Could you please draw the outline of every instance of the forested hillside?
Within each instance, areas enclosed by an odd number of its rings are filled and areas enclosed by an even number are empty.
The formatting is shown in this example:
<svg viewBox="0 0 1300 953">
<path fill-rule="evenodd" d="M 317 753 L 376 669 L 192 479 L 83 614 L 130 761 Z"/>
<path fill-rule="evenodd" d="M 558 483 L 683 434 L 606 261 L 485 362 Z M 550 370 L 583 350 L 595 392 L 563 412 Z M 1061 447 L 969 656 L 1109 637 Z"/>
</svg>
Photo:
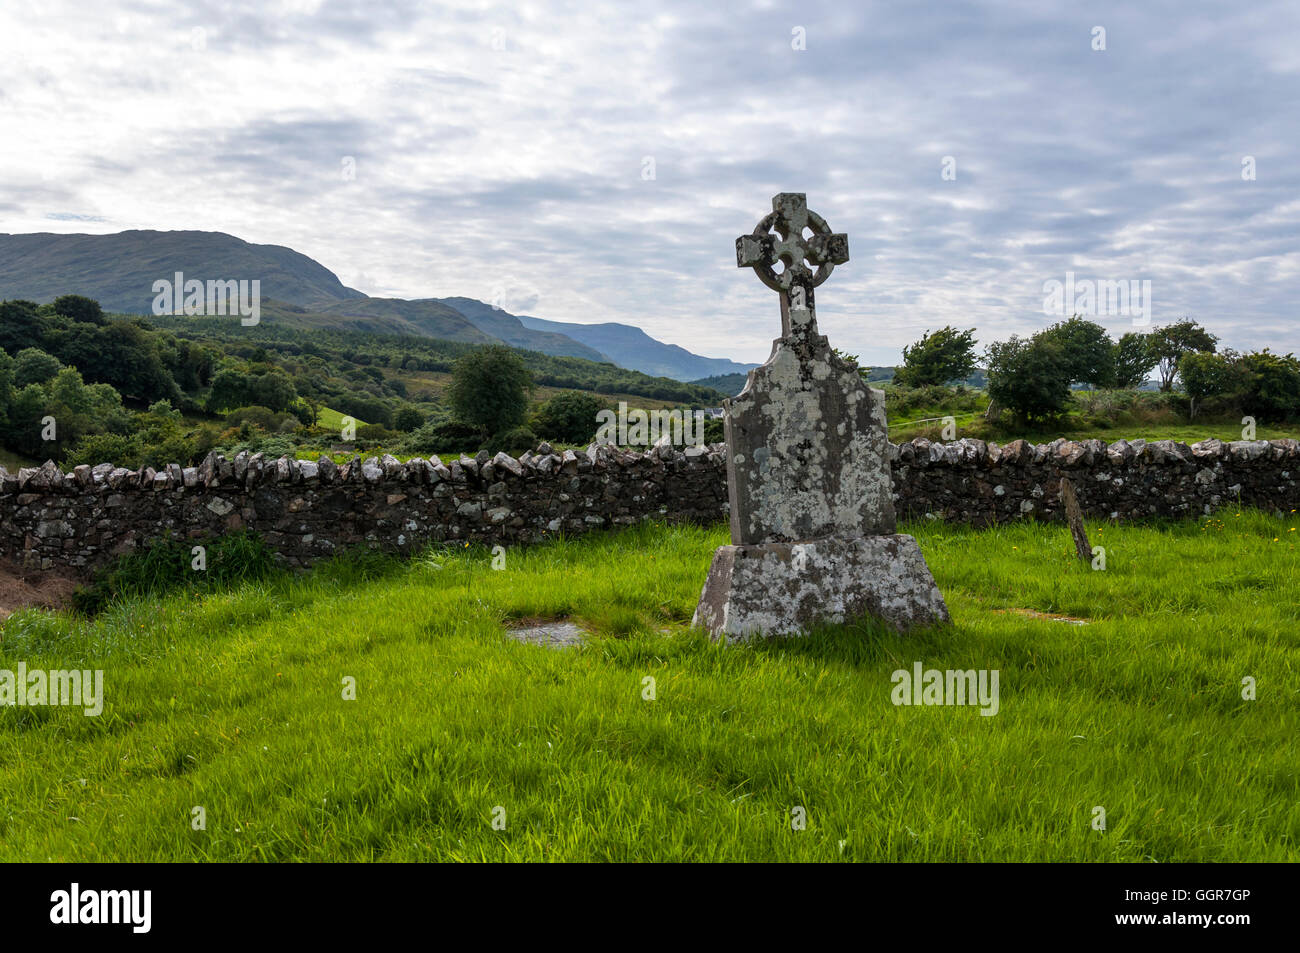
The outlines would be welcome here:
<svg viewBox="0 0 1300 953">
<path fill-rule="evenodd" d="M 66 464 L 110 462 L 134 466 L 192 463 L 213 448 L 281 453 L 318 453 L 346 447 L 435 452 L 477 450 L 493 433 L 467 427 L 455 414 L 446 393 L 458 361 L 479 351 L 480 344 L 334 328 L 300 328 L 281 323 L 245 327 L 230 318 L 143 317 L 105 314 L 94 300 L 68 295 L 44 306 L 21 300 L 0 302 L 0 445 L 32 462 L 51 458 Z M 649 406 L 715 405 L 722 397 L 716 391 L 582 359 L 513 350 L 493 344 L 520 366 L 528 394 L 519 422 L 555 429 L 538 435 L 521 425 L 509 438 L 510 445 L 540 439 L 590 439 L 598 409 L 641 399 Z M 344 417 L 353 418 L 355 433 L 345 431 Z"/>
</svg>

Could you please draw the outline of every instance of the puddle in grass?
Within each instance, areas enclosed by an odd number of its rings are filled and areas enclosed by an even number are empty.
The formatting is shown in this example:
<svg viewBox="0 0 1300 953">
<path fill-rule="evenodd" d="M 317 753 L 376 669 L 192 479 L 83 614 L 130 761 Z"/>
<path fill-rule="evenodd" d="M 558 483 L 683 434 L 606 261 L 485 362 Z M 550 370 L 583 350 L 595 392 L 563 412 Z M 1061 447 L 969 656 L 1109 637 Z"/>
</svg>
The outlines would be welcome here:
<svg viewBox="0 0 1300 953">
<path fill-rule="evenodd" d="M 1012 608 L 1008 609 L 994 609 L 990 611 L 1001 614 L 1014 614 L 1029 618 L 1060 622 L 1073 625 L 1088 625 L 1090 620 L 1058 614 L 1045 613 L 1037 610 L 1022 608 Z"/>
<path fill-rule="evenodd" d="M 517 641 L 554 648 L 565 648 L 582 644 L 589 632 L 569 620 L 520 619 L 507 626 L 506 634 Z"/>
</svg>

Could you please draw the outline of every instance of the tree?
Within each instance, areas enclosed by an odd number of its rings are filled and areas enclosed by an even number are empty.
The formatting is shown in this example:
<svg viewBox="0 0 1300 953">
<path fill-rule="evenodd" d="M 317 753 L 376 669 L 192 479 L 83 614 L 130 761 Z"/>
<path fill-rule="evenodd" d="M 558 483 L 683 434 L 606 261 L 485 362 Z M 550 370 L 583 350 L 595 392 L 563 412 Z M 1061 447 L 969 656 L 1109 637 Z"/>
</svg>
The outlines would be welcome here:
<svg viewBox="0 0 1300 953">
<path fill-rule="evenodd" d="M 344 394 L 332 399 L 331 407 L 359 422 L 378 424 L 386 428 L 391 428 L 394 422 L 392 410 L 384 400 L 364 394 Z"/>
<path fill-rule="evenodd" d="M 394 418 L 394 429 L 400 432 L 409 433 L 418 429 L 425 423 L 424 416 L 415 406 L 405 404 L 397 413 Z"/>
<path fill-rule="evenodd" d="M 317 425 L 322 407 L 321 403 L 312 397 L 302 397 L 299 402 L 294 408 L 294 413 L 305 426 L 312 427 Z"/>
<path fill-rule="evenodd" d="M 111 386 L 104 384 L 86 385 L 76 368 L 64 367 L 45 383 L 29 383 L 16 394 L 11 402 L 5 436 L 9 444 L 27 455 L 60 460 L 70 446 L 87 434 L 110 431 L 121 432 L 129 428 L 129 414 L 122 408 L 120 397 Z M 45 440 L 46 418 L 54 418 L 54 438 Z"/>
<path fill-rule="evenodd" d="M 64 361 L 77 367 L 87 378 L 111 384 L 123 395 L 145 401 L 169 400 L 179 402 L 182 396 L 176 382 L 160 358 L 157 346 L 158 336 L 140 323 L 117 321 L 96 329 L 85 327 L 67 336 L 67 346 L 59 355 Z"/>
<path fill-rule="evenodd" d="M 1113 386 L 1115 379 L 1115 346 L 1102 326 L 1075 315 L 1066 321 L 1053 325 L 1039 334 L 1042 339 L 1053 341 L 1060 345 L 1066 364 L 1070 383 L 1087 384 L 1097 388 Z"/>
<path fill-rule="evenodd" d="M 13 359 L 4 351 L 0 349 L 0 426 L 6 422 L 9 406 L 13 396 Z"/>
<path fill-rule="evenodd" d="M 1013 336 L 1009 341 L 995 343 L 987 349 L 988 375 L 988 391 L 991 399 L 1001 406 L 1008 408 L 1023 421 L 1057 416 L 1063 412 L 1069 396 L 1069 382 L 1066 359 L 1058 342 L 1039 336 L 1027 340 Z"/>
<path fill-rule="evenodd" d="M 163 362 L 180 388 L 187 392 L 194 392 L 208 384 L 211 379 L 214 361 L 213 353 L 207 348 L 194 342 L 176 339 L 167 335 L 161 355 Z"/>
<path fill-rule="evenodd" d="M 40 314 L 36 303 L 23 300 L 0 301 L 0 348 L 12 355 L 23 349 L 31 347 L 42 347 L 45 343 L 45 323 Z"/>
<path fill-rule="evenodd" d="M 287 411 L 297 399 L 297 392 L 291 378 L 283 371 L 278 368 L 274 368 L 251 378 L 249 382 L 250 394 L 252 398 L 251 403 L 267 407 L 278 412 Z"/>
<path fill-rule="evenodd" d="M 1146 335 L 1135 332 L 1129 332 L 1122 335 L 1114 349 L 1115 386 L 1124 389 L 1137 388 L 1145 383 L 1148 373 L 1157 366 L 1159 359 L 1152 351 Z"/>
<path fill-rule="evenodd" d="M 225 367 L 216 373 L 212 379 L 212 385 L 207 401 L 207 408 L 212 411 L 221 411 L 252 405 L 266 407 L 277 412 L 289 411 L 299 397 L 291 378 L 280 368 L 263 369 L 260 374 L 251 369 Z"/>
<path fill-rule="evenodd" d="M 1180 358 L 1178 372 L 1185 392 L 1189 398 L 1189 419 L 1195 419 L 1198 403 L 1213 397 L 1223 396 L 1233 390 L 1239 378 L 1236 366 L 1230 357 L 1206 352 L 1190 352 Z"/>
<path fill-rule="evenodd" d="M 506 346 L 492 345 L 469 352 L 454 364 L 448 395 L 451 409 L 458 419 L 476 429 L 483 438 L 519 426 L 525 418 L 533 385 L 532 376 L 518 353 Z"/>
<path fill-rule="evenodd" d="M 246 374 L 232 367 L 227 367 L 220 370 L 214 375 L 210 392 L 207 401 L 207 408 L 211 411 L 221 411 L 249 405 L 255 402 L 250 397 Z"/>
<path fill-rule="evenodd" d="M 36 348 L 25 348 L 17 353 L 14 358 L 13 373 L 15 386 L 22 388 L 30 384 L 43 384 L 54 378 L 62 365 L 56 357 Z"/>
<path fill-rule="evenodd" d="M 603 402 L 591 394 L 578 391 L 566 391 L 554 396 L 544 403 L 534 416 L 532 430 L 547 439 L 574 444 L 584 444 L 590 442 L 598 429 L 597 414 L 605 408 Z"/>
<path fill-rule="evenodd" d="M 418 453 L 459 453 L 478 445 L 480 438 L 476 429 L 452 420 L 430 420 L 406 438 L 402 445 L 405 452 Z"/>
<path fill-rule="evenodd" d="M 1239 360 L 1242 376 L 1241 406 L 1245 413 L 1274 420 L 1300 414 L 1300 361 L 1292 355 L 1275 355 L 1266 350 L 1242 355 Z"/>
<path fill-rule="evenodd" d="M 932 385 L 942 386 L 954 381 L 961 381 L 970 375 L 975 365 L 974 328 L 960 332 L 948 326 L 933 333 L 926 332 L 919 341 L 903 348 L 904 362 L 895 375 L 895 382 L 906 386 L 917 387 Z"/>
<path fill-rule="evenodd" d="M 1181 357 L 1186 353 L 1203 352 L 1213 353 L 1218 339 L 1192 320 L 1186 319 L 1154 331 L 1148 336 L 1148 345 L 1153 355 L 1157 358 L 1160 377 L 1160 390 L 1166 392 L 1171 391 Z"/>
<path fill-rule="evenodd" d="M 54 312 L 75 322 L 99 325 L 105 324 L 106 320 L 100 304 L 96 300 L 80 295 L 70 294 L 61 296 L 55 299 L 52 306 Z"/>
</svg>

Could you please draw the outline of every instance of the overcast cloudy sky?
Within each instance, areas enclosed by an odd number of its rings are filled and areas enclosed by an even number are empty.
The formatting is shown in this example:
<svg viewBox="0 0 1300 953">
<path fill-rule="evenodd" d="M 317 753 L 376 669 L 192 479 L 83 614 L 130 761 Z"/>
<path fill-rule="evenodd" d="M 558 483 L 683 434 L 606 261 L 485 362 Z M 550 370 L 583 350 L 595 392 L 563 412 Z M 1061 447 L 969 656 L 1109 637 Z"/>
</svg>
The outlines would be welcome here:
<svg viewBox="0 0 1300 953">
<path fill-rule="evenodd" d="M 775 296 L 734 263 L 733 238 L 752 229 L 777 191 L 802 191 L 836 231 L 848 232 L 852 259 L 818 291 L 819 323 L 835 344 L 873 363 L 891 363 L 926 327 L 975 326 L 983 343 L 1045 326 L 1043 282 L 1064 278 L 1151 280 L 1154 325 L 1192 315 L 1234 347 L 1300 351 L 1300 170 L 1300 2 L 1262 2 L 740 3 L 695 2 L 459 4 L 255 0 L 249 3 L 57 2 L 0 5 L 0 231 L 111 232 L 134 228 L 216 230 L 305 252 L 368 294 L 404 297 L 467 295 L 554 320 L 629 322 L 699 353 L 761 362 L 779 328 Z M 1116 334 L 1133 326 L 1130 316 L 1100 317 Z"/>
</svg>

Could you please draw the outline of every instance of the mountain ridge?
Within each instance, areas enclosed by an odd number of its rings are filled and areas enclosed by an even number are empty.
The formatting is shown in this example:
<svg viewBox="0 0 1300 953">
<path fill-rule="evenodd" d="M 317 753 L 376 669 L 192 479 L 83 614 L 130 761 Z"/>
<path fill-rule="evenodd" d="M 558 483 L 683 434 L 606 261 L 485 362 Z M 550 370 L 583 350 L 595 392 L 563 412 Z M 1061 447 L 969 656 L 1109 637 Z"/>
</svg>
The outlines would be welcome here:
<svg viewBox="0 0 1300 953">
<path fill-rule="evenodd" d="M 24 298 L 44 302 L 62 294 L 84 294 L 97 300 L 108 311 L 149 314 L 154 296 L 153 282 L 182 271 L 189 278 L 221 280 L 258 275 L 262 296 L 306 306 L 366 297 L 364 293 L 344 286 L 335 274 L 311 258 L 286 246 L 254 244 L 227 233 L 193 230 L 130 230 L 106 235 L 45 233 L 0 233 L 0 299 Z"/>
<path fill-rule="evenodd" d="M 455 309 L 480 330 L 498 338 L 513 346 L 559 356 L 574 356 L 602 362 L 617 363 L 608 356 L 575 340 L 570 336 L 526 327 L 517 316 L 476 299 L 460 296 L 433 299 Z"/>
<path fill-rule="evenodd" d="M 517 317 L 524 326 L 535 330 L 561 333 L 605 354 L 613 363 L 649 374 L 687 381 L 705 377 L 747 372 L 758 364 L 743 364 L 723 358 L 711 358 L 695 354 L 677 345 L 658 341 L 637 326 L 611 322 L 588 324 L 561 322 L 522 315 Z"/>
<path fill-rule="evenodd" d="M 63 294 L 77 294 L 96 299 L 106 311 L 130 314 L 152 314 L 153 283 L 178 273 L 201 281 L 259 278 L 263 318 L 298 327 L 325 326 L 432 337 L 472 344 L 500 343 L 555 356 L 578 357 L 685 382 L 709 376 L 746 372 L 755 365 L 699 356 L 681 347 L 656 340 L 636 326 L 612 322 L 581 324 L 515 315 L 472 298 L 460 296 L 415 299 L 375 298 L 343 284 L 336 274 L 312 258 L 284 245 L 256 244 L 219 231 L 135 229 L 106 234 L 68 233 L 0 233 L 0 300 L 25 299 L 46 303 Z"/>
</svg>

